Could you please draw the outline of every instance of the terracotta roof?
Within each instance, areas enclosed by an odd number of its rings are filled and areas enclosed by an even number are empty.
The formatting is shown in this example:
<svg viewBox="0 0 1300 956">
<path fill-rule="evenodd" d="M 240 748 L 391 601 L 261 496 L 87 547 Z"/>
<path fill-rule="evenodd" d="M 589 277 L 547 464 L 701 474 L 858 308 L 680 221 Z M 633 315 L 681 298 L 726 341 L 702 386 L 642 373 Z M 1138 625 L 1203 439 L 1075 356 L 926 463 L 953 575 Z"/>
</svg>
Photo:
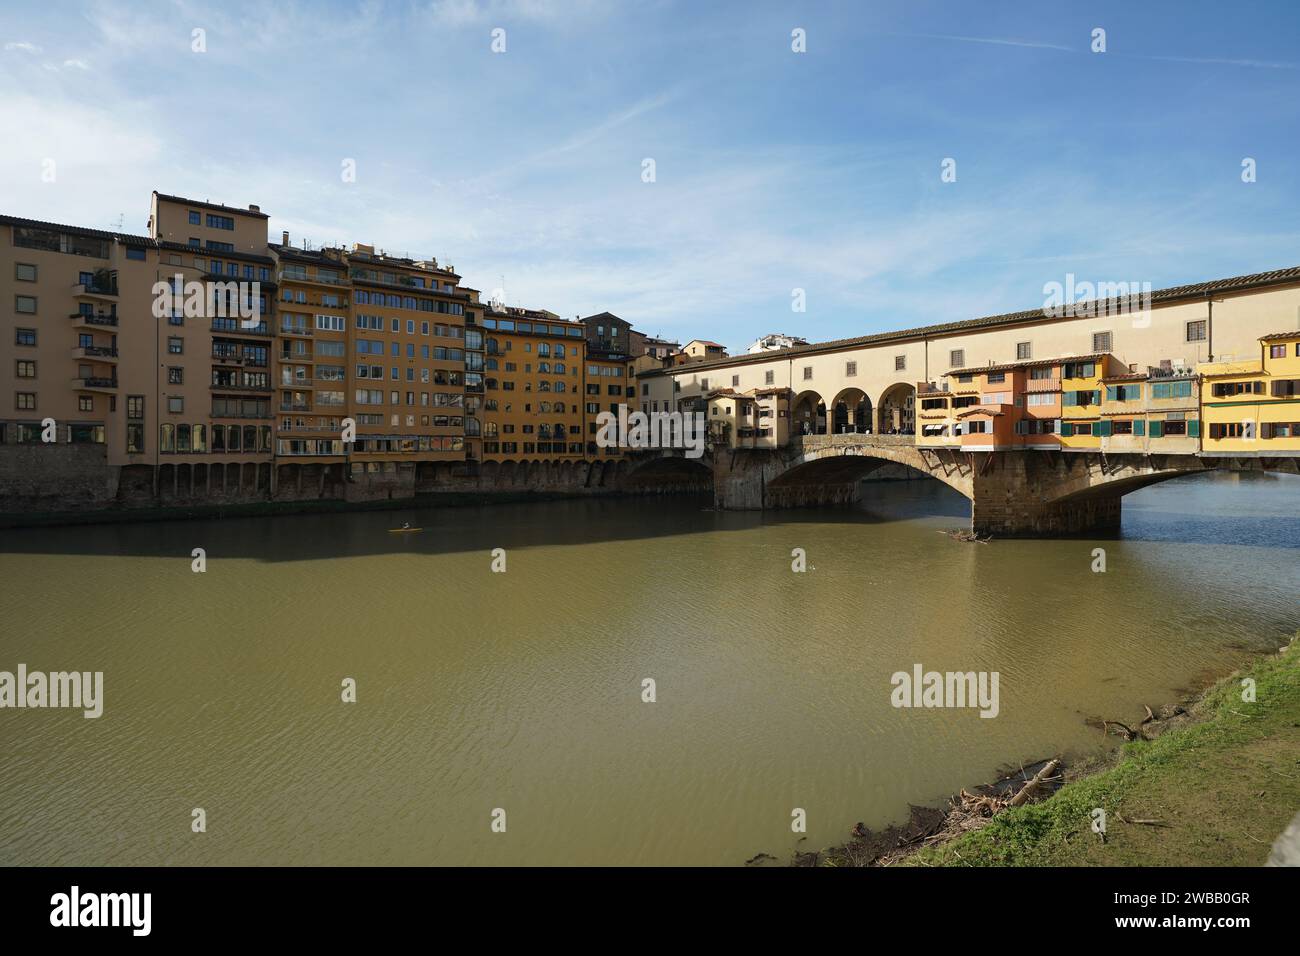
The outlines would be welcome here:
<svg viewBox="0 0 1300 956">
<path fill-rule="evenodd" d="M 1033 323 L 1037 324 L 1072 320 L 1068 315 L 1057 318 L 1045 316 L 1042 307 L 1029 310 L 836 340 L 709 361 L 708 367 L 721 367 L 770 361 L 843 350 L 866 345 L 911 341 L 980 329 Z M 1151 292 L 1151 304 L 1166 304 L 1203 298 L 1220 293 L 1244 291 L 1254 288 L 1300 283 L 1300 266 L 1158 290 Z M 1107 308 L 1118 308 L 1123 300 L 1106 300 Z M 1076 306 L 1090 305 L 1096 307 L 1099 303 L 1080 303 Z M 662 374 L 671 374 L 666 369 Z"/>
<path fill-rule="evenodd" d="M 943 374 L 950 376 L 968 374 L 974 374 L 1058 365 L 1073 362 L 1096 362 L 1111 353 L 1094 353 L 1086 355 L 1062 357 L 973 367 L 952 370 Z"/>
<path fill-rule="evenodd" d="M 274 260 L 270 257 L 254 253 L 237 250 L 227 251 L 203 248 L 164 240 L 160 240 L 156 243 L 160 249 L 183 252 L 205 259 L 220 258 L 233 258 L 268 265 L 275 265 Z"/>
<path fill-rule="evenodd" d="M 1270 341 L 1274 340 L 1295 338 L 1300 337 L 1300 330 L 1290 331 L 1273 333 L 1260 337 L 1260 341 Z"/>
<path fill-rule="evenodd" d="M 1005 413 L 990 407 L 984 406 L 976 406 L 966 408 L 956 413 L 956 417 L 961 418 L 977 414 L 993 417 L 1001 416 Z"/>
<path fill-rule="evenodd" d="M 157 243 L 151 237 L 100 230 L 84 227 L 4 215 L 0 215 L 0 224 L 23 228 L 32 228 L 53 230 L 109 240 L 115 240 L 127 245 L 149 247 L 156 247 Z"/>
</svg>

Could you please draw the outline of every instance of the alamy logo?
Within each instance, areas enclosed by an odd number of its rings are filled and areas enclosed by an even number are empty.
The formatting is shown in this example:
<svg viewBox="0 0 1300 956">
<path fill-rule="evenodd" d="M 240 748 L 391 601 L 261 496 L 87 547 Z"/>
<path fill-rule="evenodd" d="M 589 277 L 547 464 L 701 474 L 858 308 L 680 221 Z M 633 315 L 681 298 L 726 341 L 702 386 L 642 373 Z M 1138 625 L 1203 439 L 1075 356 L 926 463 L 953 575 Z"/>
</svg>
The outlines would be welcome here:
<svg viewBox="0 0 1300 956">
<path fill-rule="evenodd" d="M 171 316 L 182 316 L 186 318 L 240 318 L 241 328 L 250 329 L 262 326 L 260 282 L 227 281 L 203 282 L 195 280 L 186 281 L 178 272 L 171 281 L 158 281 L 151 287 L 154 298 L 152 312 L 155 318 L 162 319 Z"/>
<path fill-rule="evenodd" d="M 600 448 L 616 448 L 623 447 L 633 449 L 678 448 L 687 450 L 685 457 L 695 459 L 702 457 L 705 445 L 706 421 L 703 412 L 630 412 L 626 405 L 620 404 L 617 415 L 608 411 L 598 413 L 596 443 Z"/>
<path fill-rule="evenodd" d="M 149 936 L 151 929 L 151 893 L 82 893 L 77 885 L 73 885 L 69 893 L 56 893 L 51 898 L 50 925 L 56 927 L 131 927 L 134 936 Z"/>
<path fill-rule="evenodd" d="M 1100 317 L 1120 315 L 1136 315 L 1139 321 L 1151 312 L 1151 282 L 1077 282 L 1074 273 L 1067 273 L 1065 283 L 1051 281 L 1043 285 L 1044 302 L 1043 312 L 1046 317 Z"/>
<path fill-rule="evenodd" d="M 103 710 L 103 672 L 28 672 L 26 665 L 19 663 L 16 673 L 0 670 L 0 708 L 64 708 L 83 709 L 83 716 L 88 719 L 101 717 Z"/>
<path fill-rule="evenodd" d="M 999 672 L 923 672 L 922 664 L 914 664 L 913 672 L 895 672 L 891 678 L 891 705 L 896 708 L 979 708 L 981 718 L 993 718 L 999 714 Z"/>
</svg>

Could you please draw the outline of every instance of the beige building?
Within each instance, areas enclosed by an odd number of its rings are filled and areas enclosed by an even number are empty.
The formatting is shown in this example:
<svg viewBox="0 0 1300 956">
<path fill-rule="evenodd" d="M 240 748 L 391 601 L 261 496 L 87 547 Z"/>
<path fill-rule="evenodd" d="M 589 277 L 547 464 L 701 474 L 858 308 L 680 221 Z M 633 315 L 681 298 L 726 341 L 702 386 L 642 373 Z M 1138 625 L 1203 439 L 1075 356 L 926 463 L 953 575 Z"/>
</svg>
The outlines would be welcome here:
<svg viewBox="0 0 1300 956">
<path fill-rule="evenodd" d="M 1116 302 L 1056 317 L 1038 309 L 795 347 L 773 352 L 696 362 L 640 373 L 642 398 L 649 410 L 676 410 L 699 403 L 712 388 L 727 387 L 739 392 L 778 386 L 792 390 L 791 432 L 835 433 L 842 430 L 915 433 L 917 391 L 937 390 L 949 372 L 982 366 L 1107 353 L 1132 370 L 1156 367 L 1188 368 L 1209 360 L 1256 359 L 1261 336 L 1300 327 L 1300 267 L 1155 291 L 1148 311 L 1122 312 Z"/>
</svg>

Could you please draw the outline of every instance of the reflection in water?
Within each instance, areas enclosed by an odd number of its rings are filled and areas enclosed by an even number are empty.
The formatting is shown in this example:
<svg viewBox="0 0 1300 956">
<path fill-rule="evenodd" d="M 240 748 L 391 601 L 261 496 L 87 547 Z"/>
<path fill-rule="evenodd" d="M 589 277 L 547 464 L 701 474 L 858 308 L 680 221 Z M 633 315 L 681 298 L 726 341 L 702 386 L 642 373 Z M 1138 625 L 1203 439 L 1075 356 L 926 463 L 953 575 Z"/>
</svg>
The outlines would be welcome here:
<svg viewBox="0 0 1300 956">
<path fill-rule="evenodd" d="M 646 499 L 7 531 L 0 556 L 0 668 L 104 670 L 105 716 L 91 721 L 65 711 L 0 711 L 6 751 L 0 786 L 0 863 L 349 863 L 738 863 L 760 851 L 782 855 L 794 848 L 790 810 L 808 810 L 808 846 L 839 841 L 859 819 L 874 827 L 903 817 L 908 803 L 935 800 L 1011 761 L 1102 745 L 1084 716 L 1132 717 L 1284 640 L 1297 628 L 1299 481 L 1202 477 L 1159 484 L 1129 497 L 1119 539 L 958 543 L 935 532 L 962 524 L 968 505 L 939 482 L 866 483 L 863 507 L 852 512 L 721 513 L 698 500 Z M 896 710 L 889 705 L 890 675 L 919 663 L 926 669 L 1000 672 L 1000 716 L 982 721 L 974 711 Z M 490 550 L 507 548 L 508 573 L 490 573 Z M 190 810 L 205 807 L 209 833 L 190 833 Z M 488 831 L 494 807 L 508 810 L 507 834 Z M 1107 574 L 1090 573 L 1093 547 L 1107 549 Z M 344 677 L 357 679 L 358 703 L 339 702 Z M 807 550 L 809 572 L 791 573 L 791 549 Z M 207 573 L 190 572 L 192 548 L 207 549 Z M 657 703 L 641 703 L 641 679 L 656 679 Z M 416 537 L 386 534 L 402 520 L 426 530 Z"/>
</svg>

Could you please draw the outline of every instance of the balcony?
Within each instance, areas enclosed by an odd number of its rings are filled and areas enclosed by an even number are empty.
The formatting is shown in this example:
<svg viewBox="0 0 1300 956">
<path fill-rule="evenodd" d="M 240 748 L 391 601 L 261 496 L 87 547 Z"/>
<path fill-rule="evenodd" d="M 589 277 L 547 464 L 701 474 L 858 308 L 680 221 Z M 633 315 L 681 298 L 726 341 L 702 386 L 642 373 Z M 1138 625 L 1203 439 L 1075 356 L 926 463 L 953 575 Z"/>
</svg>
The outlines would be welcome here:
<svg viewBox="0 0 1300 956">
<path fill-rule="evenodd" d="M 297 378 L 288 381 L 282 380 L 277 387 L 285 389 L 311 388 L 314 387 L 314 380 L 310 378 Z"/>
<path fill-rule="evenodd" d="M 96 273 L 89 282 L 81 282 L 73 284 L 71 288 L 74 297 L 105 301 L 116 301 L 118 294 L 116 274 L 104 274 Z"/>
<path fill-rule="evenodd" d="M 280 325 L 279 334 L 286 336 L 291 336 L 312 337 L 314 334 L 314 329 L 303 326 L 289 325 Z"/>
<path fill-rule="evenodd" d="M 241 382 L 229 382 L 213 381 L 210 386 L 210 390 L 219 391 L 264 392 L 273 392 L 273 387 L 269 382 L 264 384 L 249 384 Z"/>
<path fill-rule="evenodd" d="M 314 407 L 309 403 L 281 403 L 279 406 L 279 411 L 284 412 L 312 412 Z"/>
<path fill-rule="evenodd" d="M 297 282 L 323 284 L 333 286 L 346 286 L 350 284 L 348 279 L 344 277 L 332 278 L 321 275 L 314 275 L 294 270 L 280 270 L 277 274 L 277 281 Z"/>
<path fill-rule="evenodd" d="M 211 324 L 211 331 L 231 335 L 270 336 L 271 333 L 264 321 L 251 325 L 246 325 L 244 319 L 226 318 L 214 318 Z"/>
<path fill-rule="evenodd" d="M 71 384 L 76 391 L 84 391 L 106 393 L 113 393 L 118 387 L 118 380 L 114 377 L 80 377 L 72 379 Z"/>
<path fill-rule="evenodd" d="M 1027 379 L 1025 383 L 1025 392 L 1030 393 L 1056 392 L 1061 390 L 1061 381 L 1059 377 L 1045 379 Z"/>
<path fill-rule="evenodd" d="M 109 327 L 116 328 L 118 324 L 118 317 L 114 314 L 88 314 L 79 312 L 69 314 L 75 328 L 98 327 Z"/>
<path fill-rule="evenodd" d="M 76 359 L 89 360 L 111 364 L 115 364 L 118 360 L 118 352 L 116 348 L 105 346 L 79 346 L 72 349 L 72 357 Z"/>
</svg>

